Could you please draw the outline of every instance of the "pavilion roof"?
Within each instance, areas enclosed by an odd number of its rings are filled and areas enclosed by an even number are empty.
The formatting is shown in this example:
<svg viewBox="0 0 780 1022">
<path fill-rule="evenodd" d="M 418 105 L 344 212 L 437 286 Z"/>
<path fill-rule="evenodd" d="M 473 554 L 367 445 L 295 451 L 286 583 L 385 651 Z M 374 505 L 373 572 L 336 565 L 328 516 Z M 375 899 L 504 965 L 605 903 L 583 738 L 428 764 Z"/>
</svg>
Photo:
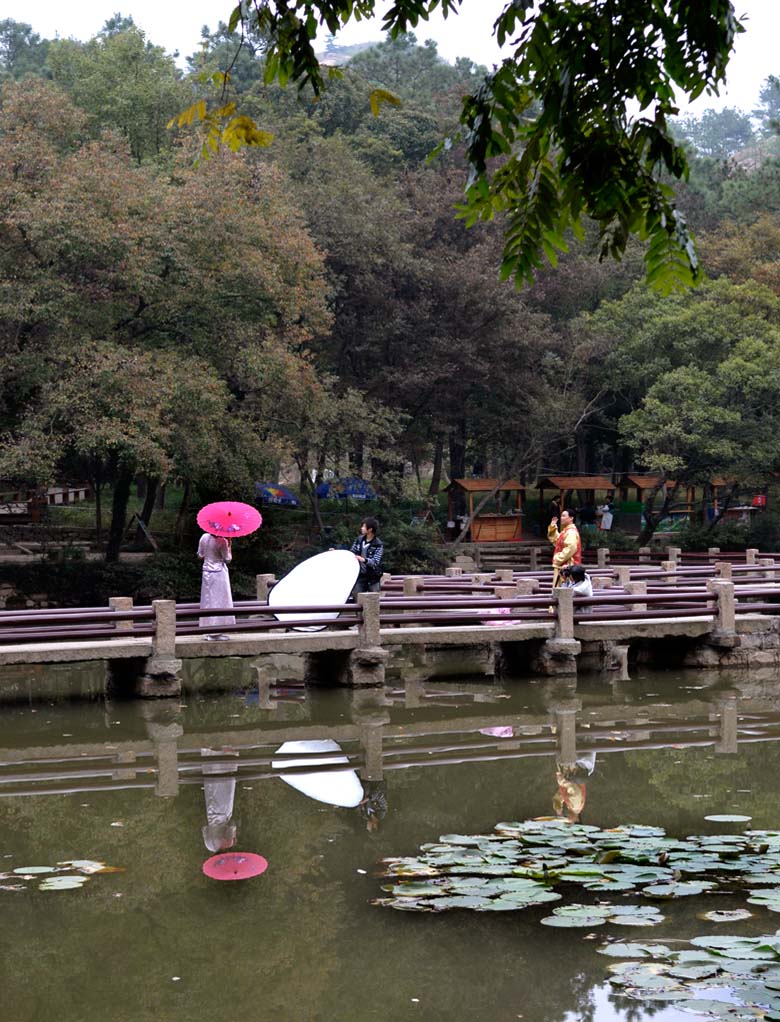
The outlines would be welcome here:
<svg viewBox="0 0 780 1022">
<path fill-rule="evenodd" d="M 624 486 L 632 486 L 637 487 L 643 490 L 653 488 L 660 484 L 662 477 L 659 475 L 624 473 L 620 478 L 619 485 Z M 674 485 L 673 481 L 667 479 L 667 485 Z"/>
<path fill-rule="evenodd" d="M 548 489 L 571 490 L 578 489 L 613 490 L 615 486 L 610 477 L 603 475 L 583 475 L 579 476 L 548 476 L 540 478 L 537 482 L 538 489 Z"/>
<path fill-rule="evenodd" d="M 497 489 L 503 491 L 513 491 L 524 490 L 525 486 L 517 480 L 511 479 L 507 480 L 502 483 L 500 479 L 496 478 L 488 479 L 467 479 L 453 479 L 448 488 L 460 488 L 468 492 L 485 492 Z"/>
</svg>

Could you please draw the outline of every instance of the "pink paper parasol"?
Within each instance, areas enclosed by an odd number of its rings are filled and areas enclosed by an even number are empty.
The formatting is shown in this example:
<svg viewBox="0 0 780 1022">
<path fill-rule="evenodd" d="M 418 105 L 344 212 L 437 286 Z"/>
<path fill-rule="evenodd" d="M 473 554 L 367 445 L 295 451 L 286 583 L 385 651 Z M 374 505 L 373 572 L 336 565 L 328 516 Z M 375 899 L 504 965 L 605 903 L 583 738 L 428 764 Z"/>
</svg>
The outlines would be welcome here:
<svg viewBox="0 0 780 1022">
<path fill-rule="evenodd" d="M 268 866 L 267 860 L 259 854 L 247 852 L 235 852 L 231 851 L 217 854 L 204 861 L 202 869 L 205 875 L 213 879 L 226 881 L 246 879 L 263 874 Z"/>
<path fill-rule="evenodd" d="M 250 534 L 262 525 L 262 517 L 259 511 L 250 505 L 235 501 L 220 501 L 205 506 L 198 512 L 197 521 L 202 529 L 212 535 L 228 538 L 233 538 Z"/>
</svg>

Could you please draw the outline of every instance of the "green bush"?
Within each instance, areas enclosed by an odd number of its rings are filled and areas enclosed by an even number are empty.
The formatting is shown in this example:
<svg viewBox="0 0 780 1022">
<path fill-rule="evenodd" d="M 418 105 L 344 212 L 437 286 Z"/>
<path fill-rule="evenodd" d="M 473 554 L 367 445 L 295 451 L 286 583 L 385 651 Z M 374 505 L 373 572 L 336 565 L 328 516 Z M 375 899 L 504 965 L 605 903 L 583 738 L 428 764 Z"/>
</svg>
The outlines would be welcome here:
<svg viewBox="0 0 780 1022">
<path fill-rule="evenodd" d="M 688 521 L 675 535 L 675 541 L 685 552 L 705 551 L 711 547 L 719 547 L 725 551 L 731 551 L 744 550 L 747 546 L 751 545 L 748 540 L 749 532 L 745 526 L 738 522 L 722 520 L 714 529 L 709 525 Z"/>
<path fill-rule="evenodd" d="M 769 552 L 777 552 L 780 548 L 780 514 L 776 511 L 765 511 L 754 515 L 753 514 L 748 532 L 748 546 L 757 548 L 762 551 Z"/>
</svg>

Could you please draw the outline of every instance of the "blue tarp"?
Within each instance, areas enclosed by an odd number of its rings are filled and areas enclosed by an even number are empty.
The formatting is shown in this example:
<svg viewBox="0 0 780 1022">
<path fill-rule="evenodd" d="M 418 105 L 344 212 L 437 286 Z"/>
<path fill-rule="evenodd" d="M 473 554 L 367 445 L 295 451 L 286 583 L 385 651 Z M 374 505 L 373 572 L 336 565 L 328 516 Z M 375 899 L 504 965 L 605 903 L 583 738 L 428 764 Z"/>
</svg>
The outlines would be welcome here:
<svg viewBox="0 0 780 1022">
<path fill-rule="evenodd" d="M 317 496 L 321 499 L 350 499 L 367 501 L 376 499 L 377 495 L 366 481 L 355 477 L 351 477 L 340 480 L 331 480 L 320 484 L 317 488 Z"/>
<path fill-rule="evenodd" d="M 278 484 L 268 484 L 257 482 L 255 485 L 256 492 L 258 497 L 264 505 L 274 505 L 290 507 L 300 507 L 300 501 L 298 497 L 287 488 Z"/>
</svg>

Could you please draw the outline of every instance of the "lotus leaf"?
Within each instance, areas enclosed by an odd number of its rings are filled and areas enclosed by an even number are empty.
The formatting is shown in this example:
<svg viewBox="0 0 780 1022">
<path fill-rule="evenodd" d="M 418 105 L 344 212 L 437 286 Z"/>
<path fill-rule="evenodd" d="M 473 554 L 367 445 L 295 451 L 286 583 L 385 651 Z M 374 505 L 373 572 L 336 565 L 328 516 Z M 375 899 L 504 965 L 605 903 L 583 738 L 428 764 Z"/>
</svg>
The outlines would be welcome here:
<svg viewBox="0 0 780 1022">
<path fill-rule="evenodd" d="M 386 885 L 381 888 L 397 896 L 408 897 L 418 897 L 437 896 L 443 894 L 443 888 L 432 884 L 428 884 L 409 882 L 392 885 Z"/>
<path fill-rule="evenodd" d="M 88 878 L 84 876 L 54 876 L 48 877 L 39 884 L 39 890 L 45 891 L 52 890 L 61 890 L 78 888 L 87 882 Z"/>
<path fill-rule="evenodd" d="M 642 894 L 650 898 L 669 899 L 697 895 L 716 886 L 715 882 L 707 881 L 686 882 L 655 884 L 643 888 Z"/>
<path fill-rule="evenodd" d="M 751 904 L 762 905 L 770 911 L 775 912 L 780 912 L 780 890 L 776 888 L 772 888 L 765 890 L 750 890 L 747 902 Z"/>
<path fill-rule="evenodd" d="M 605 924 L 606 919 L 600 916 L 583 916 L 579 917 L 559 916 L 549 916 L 541 919 L 542 925 L 564 928 L 586 928 L 590 929 Z"/>
<path fill-rule="evenodd" d="M 672 954 L 671 949 L 662 944 L 651 944 L 615 942 L 603 945 L 597 949 L 598 953 L 612 957 L 618 957 L 644 959 L 654 957 L 659 957 Z"/>
<path fill-rule="evenodd" d="M 736 909 L 734 910 L 715 910 L 700 914 L 699 918 L 712 922 L 721 923 L 725 923 L 743 920 L 751 917 L 752 913 L 744 909 Z"/>
<path fill-rule="evenodd" d="M 712 814 L 704 817 L 705 820 L 713 822 L 735 822 L 733 823 L 749 822 L 752 818 L 751 816 L 732 814 Z"/>
</svg>

